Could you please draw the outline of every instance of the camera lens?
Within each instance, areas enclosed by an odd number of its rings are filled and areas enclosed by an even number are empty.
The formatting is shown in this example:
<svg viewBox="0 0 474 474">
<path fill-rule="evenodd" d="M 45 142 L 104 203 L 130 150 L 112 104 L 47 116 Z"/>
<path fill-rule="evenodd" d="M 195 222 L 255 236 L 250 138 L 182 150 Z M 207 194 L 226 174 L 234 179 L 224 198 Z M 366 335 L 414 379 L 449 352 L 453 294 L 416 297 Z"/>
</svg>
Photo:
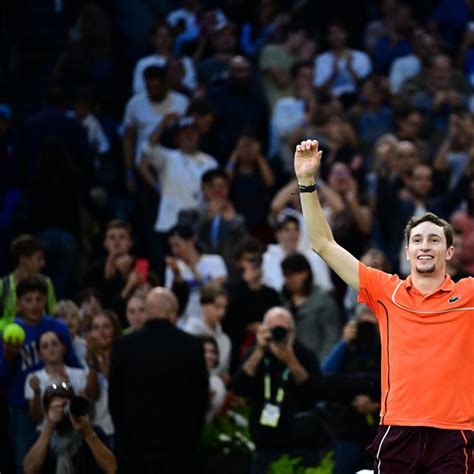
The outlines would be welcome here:
<svg viewBox="0 0 474 474">
<path fill-rule="evenodd" d="M 84 416 L 88 414 L 89 408 L 89 402 L 83 397 L 77 396 L 79 397 L 74 397 L 68 405 L 67 405 L 69 413 L 73 416 L 78 417 Z"/>
<path fill-rule="evenodd" d="M 270 329 L 272 340 L 278 343 L 281 343 L 287 340 L 286 339 L 288 334 L 288 329 L 282 326 L 276 326 Z"/>
</svg>

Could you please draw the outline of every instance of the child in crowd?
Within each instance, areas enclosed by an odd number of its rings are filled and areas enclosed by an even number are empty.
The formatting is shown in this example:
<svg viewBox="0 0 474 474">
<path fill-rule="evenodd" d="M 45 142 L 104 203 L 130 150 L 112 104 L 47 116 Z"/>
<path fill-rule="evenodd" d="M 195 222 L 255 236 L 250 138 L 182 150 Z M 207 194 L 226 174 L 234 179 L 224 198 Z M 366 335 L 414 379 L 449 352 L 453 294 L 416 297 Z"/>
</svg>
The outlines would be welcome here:
<svg viewBox="0 0 474 474">
<path fill-rule="evenodd" d="M 127 334 L 135 330 L 140 329 L 144 325 L 145 321 L 145 300 L 143 292 L 137 292 L 127 301 L 126 316 L 127 320 L 130 326 L 124 330 L 124 334 Z"/>
<path fill-rule="evenodd" d="M 16 295 L 18 315 L 14 322 L 19 324 L 25 332 L 25 341 L 21 344 L 13 344 L 3 341 L 0 345 L 0 379 L 5 380 L 7 388 L 7 400 L 10 408 L 12 439 L 14 443 L 14 454 L 16 466 L 21 469 L 23 458 L 36 436 L 35 425 L 30 415 L 27 402 L 24 395 L 25 381 L 29 374 L 43 367 L 43 361 L 38 357 L 37 342 L 40 335 L 49 331 L 53 331 L 61 335 L 65 343 L 66 351 L 64 359 L 68 366 L 80 368 L 80 364 L 75 353 L 66 325 L 44 314 L 48 293 L 48 285 L 41 276 L 29 276 L 20 280 L 16 286 Z"/>
<path fill-rule="evenodd" d="M 53 331 L 48 331 L 41 334 L 38 338 L 36 345 L 39 356 L 44 365 L 42 369 L 30 373 L 26 378 L 24 392 L 26 401 L 28 401 L 30 413 L 33 421 L 40 423 L 38 426 L 39 429 L 44 416 L 42 402 L 44 393 L 47 387 L 54 383 L 69 382 L 73 389 L 76 395 L 80 395 L 86 387 L 87 373 L 85 369 L 75 368 L 66 365 L 64 359 L 66 352 L 66 346 L 62 336 L 58 333 Z"/>
<path fill-rule="evenodd" d="M 55 317 L 64 321 L 68 328 L 70 336 L 72 340 L 75 352 L 82 365 L 85 366 L 85 358 L 87 350 L 87 344 L 85 339 L 80 335 L 81 317 L 79 309 L 73 301 L 69 300 L 63 300 L 57 303 L 55 313 Z"/>
</svg>

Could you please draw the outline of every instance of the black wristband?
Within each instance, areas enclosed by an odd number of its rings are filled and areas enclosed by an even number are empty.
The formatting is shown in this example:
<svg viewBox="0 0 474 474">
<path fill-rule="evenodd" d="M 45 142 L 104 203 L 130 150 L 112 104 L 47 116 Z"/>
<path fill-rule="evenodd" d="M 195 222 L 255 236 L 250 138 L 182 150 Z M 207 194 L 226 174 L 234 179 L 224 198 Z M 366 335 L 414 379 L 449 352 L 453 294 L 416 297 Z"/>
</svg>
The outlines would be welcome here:
<svg viewBox="0 0 474 474">
<path fill-rule="evenodd" d="M 321 186 L 316 183 L 315 183 L 311 185 L 299 185 L 298 183 L 298 187 L 299 193 L 311 193 L 320 188 L 320 187 Z M 294 193 L 292 194 L 296 194 L 298 193 Z"/>
</svg>

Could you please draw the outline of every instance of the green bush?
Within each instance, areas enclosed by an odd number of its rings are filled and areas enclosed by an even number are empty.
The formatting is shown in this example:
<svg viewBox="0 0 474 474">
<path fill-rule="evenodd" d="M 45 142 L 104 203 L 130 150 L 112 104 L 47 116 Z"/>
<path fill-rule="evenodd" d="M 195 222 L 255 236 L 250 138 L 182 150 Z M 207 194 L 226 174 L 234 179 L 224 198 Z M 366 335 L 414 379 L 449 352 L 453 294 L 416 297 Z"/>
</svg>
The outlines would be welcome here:
<svg viewBox="0 0 474 474">
<path fill-rule="evenodd" d="M 332 474 L 334 465 L 332 452 L 328 452 L 322 460 L 319 466 L 306 468 L 301 465 L 301 458 L 290 458 L 289 456 L 285 455 L 272 463 L 269 469 L 269 474 Z"/>
</svg>

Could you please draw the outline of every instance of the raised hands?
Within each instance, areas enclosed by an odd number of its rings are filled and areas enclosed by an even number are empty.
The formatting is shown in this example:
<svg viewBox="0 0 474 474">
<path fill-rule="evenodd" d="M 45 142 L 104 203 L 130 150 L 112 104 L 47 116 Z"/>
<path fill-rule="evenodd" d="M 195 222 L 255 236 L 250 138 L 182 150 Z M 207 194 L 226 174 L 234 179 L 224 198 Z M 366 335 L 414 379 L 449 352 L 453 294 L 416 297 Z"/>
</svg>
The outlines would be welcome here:
<svg viewBox="0 0 474 474">
<path fill-rule="evenodd" d="M 305 140 L 296 146 L 296 150 L 294 156 L 294 167 L 296 176 L 300 185 L 309 185 L 314 184 L 319 169 L 322 152 L 318 150 L 318 142 L 315 140 Z"/>
</svg>

